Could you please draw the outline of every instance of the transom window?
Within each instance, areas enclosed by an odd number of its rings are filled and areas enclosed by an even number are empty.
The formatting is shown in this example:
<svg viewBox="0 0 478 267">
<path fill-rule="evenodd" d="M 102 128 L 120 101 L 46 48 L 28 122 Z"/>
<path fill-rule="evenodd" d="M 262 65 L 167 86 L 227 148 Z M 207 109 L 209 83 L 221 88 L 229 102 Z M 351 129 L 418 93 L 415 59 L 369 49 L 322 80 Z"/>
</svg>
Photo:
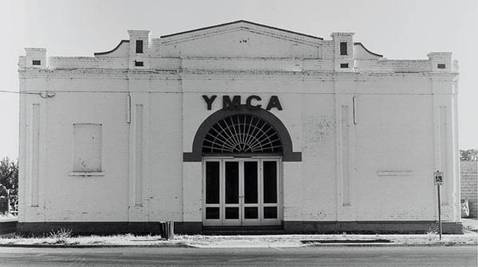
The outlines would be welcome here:
<svg viewBox="0 0 478 267">
<path fill-rule="evenodd" d="M 248 114 L 237 114 L 222 119 L 212 126 L 204 139 L 202 149 L 203 154 L 243 153 L 275 153 L 282 152 L 282 146 L 280 138 L 276 130 L 272 125 L 256 116 Z"/>
</svg>

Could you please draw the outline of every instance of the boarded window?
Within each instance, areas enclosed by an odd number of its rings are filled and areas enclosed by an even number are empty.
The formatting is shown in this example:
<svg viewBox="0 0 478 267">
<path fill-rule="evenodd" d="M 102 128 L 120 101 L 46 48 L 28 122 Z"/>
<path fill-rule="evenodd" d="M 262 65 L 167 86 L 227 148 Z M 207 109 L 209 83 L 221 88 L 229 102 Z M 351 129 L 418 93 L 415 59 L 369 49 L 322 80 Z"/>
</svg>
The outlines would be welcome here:
<svg viewBox="0 0 478 267">
<path fill-rule="evenodd" d="M 340 55 L 345 55 L 349 54 L 347 52 L 347 42 L 340 42 Z"/>
<path fill-rule="evenodd" d="M 136 40 L 136 53 L 143 53 L 143 40 Z"/>
<path fill-rule="evenodd" d="M 76 123 L 72 125 L 74 129 L 73 133 L 74 137 L 73 160 L 73 172 L 101 172 L 102 129 L 102 124 L 84 123 Z"/>
</svg>

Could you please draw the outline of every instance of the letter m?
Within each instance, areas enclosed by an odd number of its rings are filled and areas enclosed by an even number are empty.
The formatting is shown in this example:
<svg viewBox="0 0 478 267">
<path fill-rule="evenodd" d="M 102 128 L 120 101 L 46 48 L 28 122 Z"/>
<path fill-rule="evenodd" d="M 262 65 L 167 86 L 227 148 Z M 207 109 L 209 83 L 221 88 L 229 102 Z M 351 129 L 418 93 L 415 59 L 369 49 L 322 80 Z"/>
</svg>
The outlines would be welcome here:
<svg viewBox="0 0 478 267">
<path fill-rule="evenodd" d="M 232 101 L 229 96 L 223 96 L 223 109 L 234 109 L 239 107 L 241 103 L 241 96 L 237 95 L 234 95 Z"/>
</svg>

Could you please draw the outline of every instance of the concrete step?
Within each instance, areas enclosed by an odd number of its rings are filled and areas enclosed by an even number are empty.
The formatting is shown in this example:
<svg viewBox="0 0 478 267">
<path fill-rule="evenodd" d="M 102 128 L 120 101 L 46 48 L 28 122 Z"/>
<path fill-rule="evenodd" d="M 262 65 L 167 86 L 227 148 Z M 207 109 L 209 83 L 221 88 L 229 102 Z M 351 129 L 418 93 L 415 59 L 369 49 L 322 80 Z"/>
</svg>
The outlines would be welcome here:
<svg viewBox="0 0 478 267">
<path fill-rule="evenodd" d="M 277 226 L 204 226 L 201 234 L 210 235 L 268 235 L 281 234 L 285 234 L 282 224 Z"/>
</svg>

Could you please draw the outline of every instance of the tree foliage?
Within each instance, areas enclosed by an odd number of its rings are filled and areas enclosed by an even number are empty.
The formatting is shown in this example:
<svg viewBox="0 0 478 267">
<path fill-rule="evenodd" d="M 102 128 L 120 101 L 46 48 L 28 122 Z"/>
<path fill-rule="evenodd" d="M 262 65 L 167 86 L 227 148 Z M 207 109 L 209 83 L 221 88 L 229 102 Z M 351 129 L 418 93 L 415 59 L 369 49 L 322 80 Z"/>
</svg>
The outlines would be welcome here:
<svg viewBox="0 0 478 267">
<path fill-rule="evenodd" d="M 10 204 L 15 211 L 17 206 L 18 200 L 18 164 L 16 161 L 10 160 L 7 156 L 0 161 L 0 184 L 4 185 L 8 189 L 10 198 Z"/>
<path fill-rule="evenodd" d="M 478 150 L 476 149 L 468 149 L 466 150 L 460 150 L 460 160 L 465 161 L 478 161 Z"/>
</svg>

